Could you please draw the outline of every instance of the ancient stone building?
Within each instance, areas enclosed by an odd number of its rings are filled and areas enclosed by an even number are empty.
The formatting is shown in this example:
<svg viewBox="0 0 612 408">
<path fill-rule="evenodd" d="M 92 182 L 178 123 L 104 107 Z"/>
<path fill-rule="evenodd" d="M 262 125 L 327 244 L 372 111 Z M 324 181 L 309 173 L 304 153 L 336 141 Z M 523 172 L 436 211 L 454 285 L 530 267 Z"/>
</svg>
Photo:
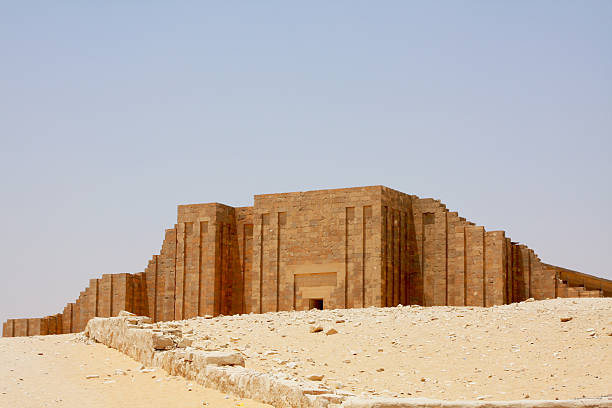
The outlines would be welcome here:
<svg viewBox="0 0 612 408">
<path fill-rule="evenodd" d="M 115 316 L 122 310 L 152 317 L 156 321 L 186 319 L 196 316 L 320 308 L 345 308 L 375 306 L 394 306 L 400 304 L 493 306 L 535 298 L 612 296 L 612 281 L 543 263 L 533 250 L 506 237 L 504 231 L 487 231 L 450 211 L 440 201 L 406 194 L 381 186 L 257 195 L 252 207 L 231 207 L 219 203 L 179 205 L 177 225 L 166 231 L 160 253 L 151 258 L 142 272 L 131 274 L 107 274 L 98 279 L 91 279 L 88 287 L 60 313 L 42 318 L 9 320 L 3 324 L 3 336 L 19 336 L 76 332 L 83 330 L 88 320 L 95 316 Z"/>
</svg>

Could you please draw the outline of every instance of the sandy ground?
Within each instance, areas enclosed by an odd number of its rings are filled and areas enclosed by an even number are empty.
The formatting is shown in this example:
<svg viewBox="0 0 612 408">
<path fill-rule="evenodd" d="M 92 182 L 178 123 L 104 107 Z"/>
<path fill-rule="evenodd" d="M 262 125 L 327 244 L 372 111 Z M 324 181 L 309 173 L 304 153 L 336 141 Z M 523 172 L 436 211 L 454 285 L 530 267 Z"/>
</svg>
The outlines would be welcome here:
<svg viewBox="0 0 612 408">
<path fill-rule="evenodd" d="M 538 399 L 597 397 L 612 394 L 612 299 L 557 299 L 488 308 L 466 307 L 402 307 L 271 313 L 192 319 L 186 321 L 158 323 L 163 326 L 181 327 L 185 336 L 194 339 L 193 347 L 205 349 L 235 349 L 245 354 L 247 367 L 286 378 L 301 378 L 319 374 L 325 384 L 359 395 L 377 395 L 450 399 L 506 400 L 527 398 Z M 86 344 L 75 335 L 0 338 L 0 407 L 203 407 L 265 407 L 269 405 L 233 397 L 190 383 L 182 378 L 169 376 L 161 369 L 141 369 L 141 364 L 118 352 L 100 344 Z M 329 328 L 336 329 L 336 334 L 326 334 Z M 311 332 L 314 327 L 321 327 L 323 331 Z"/>
<path fill-rule="evenodd" d="M 132 408 L 177 407 L 271 407 L 267 405 L 226 395 L 215 390 L 207 389 L 178 377 L 170 377 L 162 370 L 140 370 L 141 364 L 117 351 L 100 344 L 87 344 L 76 340 L 77 335 L 58 335 L 15 338 L 0 338 L 0 408 L 31 407 L 128 407 Z M 87 379 L 90 374 L 99 377 Z"/>
<path fill-rule="evenodd" d="M 448 399 L 506 400 L 527 398 L 540 399 L 595 397 L 612 394 L 612 299 L 560 299 L 523 303 L 490 308 L 466 307 L 399 307 L 274 313 L 219 317 L 211 319 L 199 318 L 164 324 L 182 327 L 187 336 L 195 337 L 194 347 L 208 349 L 237 349 L 245 354 L 247 367 L 289 378 L 306 377 L 312 374 L 323 375 L 323 382 L 358 395 L 378 395 Z M 309 331 L 314 326 L 321 326 L 324 330 L 315 334 Z M 332 326 L 338 333 L 328 335 L 324 332 Z M 560 318 L 572 318 L 565 323 Z"/>
</svg>

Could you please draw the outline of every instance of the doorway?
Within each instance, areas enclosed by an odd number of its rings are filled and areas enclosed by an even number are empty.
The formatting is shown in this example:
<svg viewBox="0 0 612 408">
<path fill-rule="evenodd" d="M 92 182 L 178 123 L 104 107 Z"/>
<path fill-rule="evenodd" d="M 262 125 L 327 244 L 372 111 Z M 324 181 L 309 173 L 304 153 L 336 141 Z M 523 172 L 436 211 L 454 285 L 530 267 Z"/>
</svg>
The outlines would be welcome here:
<svg viewBox="0 0 612 408">
<path fill-rule="evenodd" d="M 323 299 L 309 299 L 309 309 L 316 309 L 323 310 Z"/>
</svg>

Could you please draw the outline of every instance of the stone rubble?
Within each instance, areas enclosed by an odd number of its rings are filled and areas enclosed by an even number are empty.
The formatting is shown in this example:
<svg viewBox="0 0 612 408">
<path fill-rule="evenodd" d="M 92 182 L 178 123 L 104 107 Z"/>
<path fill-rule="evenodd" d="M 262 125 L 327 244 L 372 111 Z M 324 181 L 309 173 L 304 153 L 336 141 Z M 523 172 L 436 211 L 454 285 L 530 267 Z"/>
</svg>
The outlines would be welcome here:
<svg viewBox="0 0 612 408">
<path fill-rule="evenodd" d="M 504 396 L 504 392 L 492 393 L 484 386 L 503 379 L 486 364 L 488 355 L 503 353 L 505 360 L 496 361 L 510 379 L 539 376 L 533 368 L 550 373 L 555 380 L 547 395 L 553 396 L 565 386 L 557 376 L 561 374 L 552 362 L 560 360 L 566 363 L 574 351 L 560 346 L 548 346 L 546 357 L 539 357 L 528 365 L 521 358 L 533 359 L 532 350 L 548 338 L 543 331 L 533 331 L 532 323 L 547 329 L 556 341 L 560 336 L 579 333 L 584 340 L 605 348 L 600 337 L 608 333 L 612 318 L 612 303 L 606 299 L 559 299 L 552 301 L 528 302 L 485 309 L 477 307 L 444 307 L 424 308 L 416 306 L 255 314 L 207 318 L 199 317 L 183 321 L 150 323 L 149 318 L 127 315 L 116 318 L 94 318 L 84 332 L 89 338 L 120 350 L 149 367 L 160 367 L 172 375 L 179 375 L 200 384 L 239 396 L 251 398 L 280 407 L 321 407 L 342 404 L 348 407 L 393 407 L 440 406 L 419 396 L 442 395 L 452 378 L 446 374 L 457 369 L 454 365 L 440 366 L 437 374 L 413 368 L 428 362 L 453 348 L 454 358 L 472 359 L 481 355 L 485 365 L 473 367 L 462 380 L 466 391 L 453 406 L 538 407 L 537 393 L 527 401 L 514 401 Z M 603 385 L 609 378 L 609 374 L 591 370 L 590 378 Z M 575 406 L 573 400 L 561 399 L 550 406 Z M 313 328 L 320 329 L 316 333 L 334 330 L 334 336 L 309 335 Z M 332 354 L 323 355 L 318 352 L 324 344 L 332 347 Z M 407 334 L 422 329 L 427 334 L 416 339 Z M 329 324 L 345 321 L 340 332 Z M 609 400 L 594 399 L 603 407 Z M 189 346 L 182 342 L 187 336 L 191 341 Z M 513 398 L 526 398 L 526 391 Z M 479 349 L 471 345 L 479 340 Z M 566 323 L 561 318 L 572 316 Z M 588 395 L 598 397 L 604 393 Z"/>
</svg>

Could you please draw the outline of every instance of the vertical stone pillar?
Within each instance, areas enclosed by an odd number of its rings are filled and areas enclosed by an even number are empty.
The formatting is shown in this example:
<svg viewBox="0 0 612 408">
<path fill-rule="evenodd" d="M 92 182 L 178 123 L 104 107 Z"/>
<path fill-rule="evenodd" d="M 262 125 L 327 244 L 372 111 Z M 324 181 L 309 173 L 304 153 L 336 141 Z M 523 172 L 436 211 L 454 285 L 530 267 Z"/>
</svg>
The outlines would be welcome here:
<svg viewBox="0 0 612 408">
<path fill-rule="evenodd" d="M 47 316 L 43 319 L 46 321 L 47 329 L 47 333 L 48 335 L 52 335 L 57 334 L 56 331 L 56 321 L 55 316 Z"/>
<path fill-rule="evenodd" d="M 176 278 L 174 306 L 174 320 L 182 320 L 183 318 L 184 307 L 185 275 L 185 223 L 182 222 L 177 224 L 176 231 Z"/>
<path fill-rule="evenodd" d="M 489 231 L 485 233 L 485 253 L 484 257 L 485 261 L 485 281 L 486 291 L 485 306 L 499 305 L 504 304 L 505 270 L 504 268 L 505 260 L 505 237 L 503 231 Z"/>
<path fill-rule="evenodd" d="M 262 297 L 261 301 L 262 313 L 276 311 L 276 298 L 277 248 L 277 218 L 274 213 L 267 213 L 262 215 L 262 225 L 263 231 L 262 240 L 262 260 L 261 264 L 262 270 L 262 276 L 261 289 Z"/>
<path fill-rule="evenodd" d="M 519 245 L 519 265 L 518 269 L 519 273 L 519 297 L 518 302 L 523 301 L 531 297 L 531 289 L 530 285 L 531 275 L 531 270 L 529 249 L 524 245 Z"/>
<path fill-rule="evenodd" d="M 55 315 L 56 317 L 56 334 L 63 334 L 63 314 L 61 313 L 59 313 Z"/>
<path fill-rule="evenodd" d="M 362 249 L 363 247 L 362 258 L 362 278 L 361 276 L 363 291 L 362 295 L 363 303 L 363 307 L 372 306 L 381 306 L 380 280 L 381 274 L 381 236 L 376 232 L 374 218 L 380 220 L 381 214 L 381 206 L 363 206 Z M 379 225 L 380 221 L 375 224 Z"/>
<path fill-rule="evenodd" d="M 13 328 L 14 321 L 12 319 L 8 319 L 7 321 L 3 323 L 3 337 L 14 337 Z"/>
<path fill-rule="evenodd" d="M 63 328 L 62 332 L 63 334 L 72 333 L 72 317 L 73 313 L 72 309 L 73 305 L 74 304 L 70 303 L 65 306 L 62 316 L 62 328 Z"/>
<path fill-rule="evenodd" d="M 89 283 L 88 292 L 88 320 L 98 315 L 98 285 L 99 279 L 90 279 Z"/>
<path fill-rule="evenodd" d="M 504 303 L 508 304 L 514 302 L 513 291 L 513 267 L 512 244 L 510 238 L 506 238 L 505 243 L 505 251 L 506 261 L 505 265 L 506 275 L 506 290 L 505 294 Z"/>
<path fill-rule="evenodd" d="M 473 306 L 483 306 L 486 293 L 486 288 L 484 284 L 484 228 L 480 226 L 469 226 L 465 228 L 466 248 L 466 277 L 467 281 L 466 294 L 466 305 Z"/>
<path fill-rule="evenodd" d="M 75 333 L 80 331 L 80 324 L 79 309 L 80 303 L 77 298 L 76 302 L 72 304 L 72 320 L 71 318 L 72 324 L 72 332 Z"/>
<path fill-rule="evenodd" d="M 251 282 L 251 311 L 255 313 L 260 313 L 262 309 L 262 295 L 263 289 L 262 285 L 263 269 L 263 243 L 264 235 L 263 214 L 259 213 L 255 213 L 253 219 L 253 266 Z"/>
<path fill-rule="evenodd" d="M 175 313 L 175 308 L 176 264 L 177 229 L 175 228 L 166 231 L 166 235 L 159 259 L 160 261 L 158 267 L 160 274 L 163 278 L 161 283 L 163 283 L 161 298 L 158 292 L 158 300 L 161 300 L 161 312 L 159 316 L 159 320 L 164 321 L 169 321 L 174 319 Z"/>
<path fill-rule="evenodd" d="M 185 283 L 184 318 L 187 319 L 194 317 L 198 315 L 199 307 L 200 277 L 200 222 L 185 222 L 184 241 L 184 257 Z"/>
<path fill-rule="evenodd" d="M 243 309 L 242 313 L 249 313 L 253 311 L 252 306 L 252 298 L 253 294 L 252 289 L 253 267 L 253 247 L 254 243 L 253 236 L 254 233 L 253 224 L 243 224 L 243 254 L 242 258 L 243 278 Z M 292 292 L 292 301 L 294 296 Z"/>
<path fill-rule="evenodd" d="M 112 308 L 112 316 L 116 316 L 122 311 L 128 309 L 127 300 L 127 294 L 128 280 L 127 273 L 122 273 L 118 274 L 111 274 L 112 290 L 112 296 L 111 300 Z"/>
<path fill-rule="evenodd" d="M 449 273 L 448 271 L 449 279 L 449 305 L 460 306 L 465 305 L 466 280 L 465 279 L 465 226 L 461 225 L 457 225 L 453 228 L 453 232 L 449 237 L 449 256 L 448 261 Z"/>
<path fill-rule="evenodd" d="M 148 263 L 146 270 L 145 268 L 146 300 L 146 308 L 147 312 L 146 315 L 150 317 L 153 321 L 157 321 L 156 305 L 157 301 L 157 255 L 154 255 L 152 259 Z"/>
<path fill-rule="evenodd" d="M 457 242 L 457 233 L 456 229 L 461 225 L 457 212 L 448 212 L 447 215 L 446 270 L 446 305 L 461 305 L 459 292 L 463 293 L 463 276 L 459 276 L 459 271 L 463 275 L 463 259 L 459 259 L 460 253 L 456 250 L 459 244 L 463 249 L 463 242 Z"/>
<path fill-rule="evenodd" d="M 17 337 L 28 336 L 28 319 L 27 319 L 21 318 L 23 319 L 15 319 L 14 322 L 14 336 Z"/>
<path fill-rule="evenodd" d="M 98 315 L 101 317 L 112 317 L 112 279 L 110 274 L 104 274 L 98 283 Z"/>
<path fill-rule="evenodd" d="M 200 243 L 199 268 L 199 279 L 200 283 L 199 300 L 199 315 L 214 315 L 214 287 L 215 265 L 215 250 L 214 246 L 215 238 L 215 229 L 210 220 L 210 219 L 200 221 L 200 234 L 199 239 Z"/>
</svg>

